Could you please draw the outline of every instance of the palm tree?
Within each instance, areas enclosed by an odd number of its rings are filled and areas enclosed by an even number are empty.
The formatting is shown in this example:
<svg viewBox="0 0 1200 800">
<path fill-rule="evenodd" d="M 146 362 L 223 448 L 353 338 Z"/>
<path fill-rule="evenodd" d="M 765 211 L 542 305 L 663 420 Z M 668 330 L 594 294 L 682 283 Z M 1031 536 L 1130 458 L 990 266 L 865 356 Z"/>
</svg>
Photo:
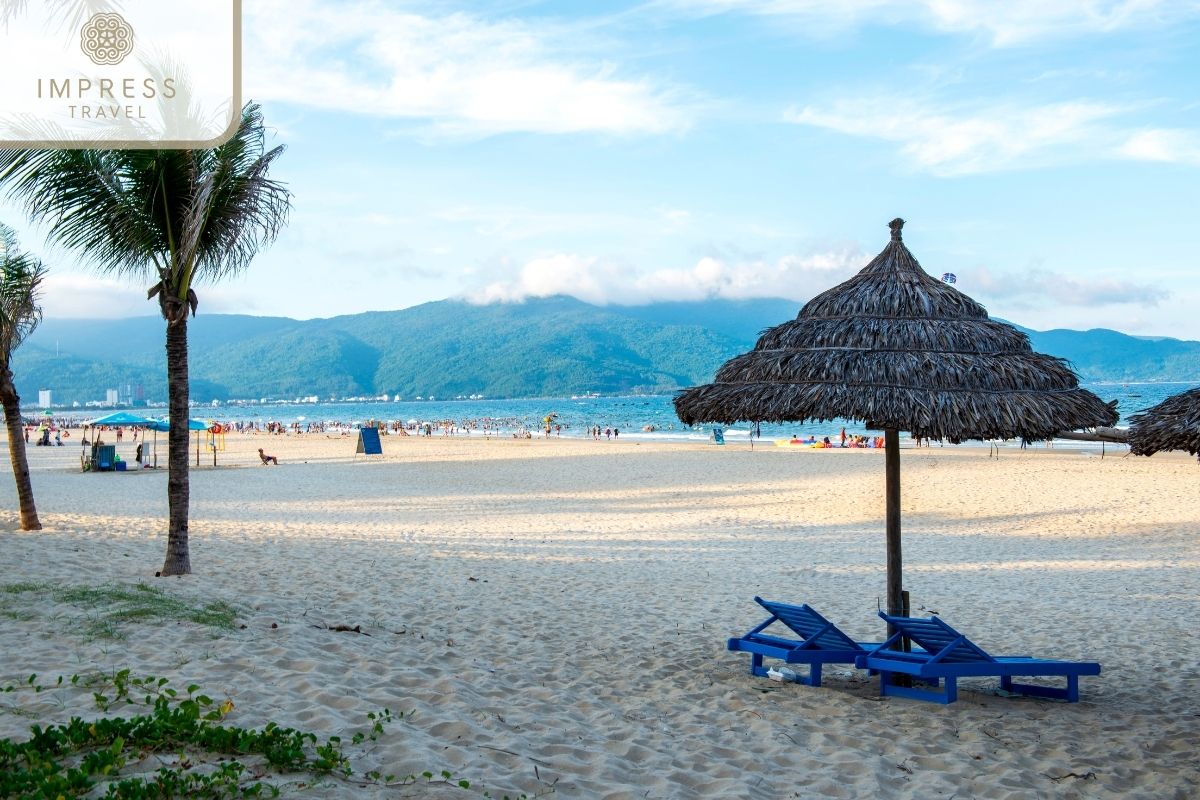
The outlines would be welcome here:
<svg viewBox="0 0 1200 800">
<path fill-rule="evenodd" d="M 3 406 L 8 436 L 9 450 L 19 503 L 21 530 L 38 530 L 42 528 L 36 511 L 26 453 L 20 402 L 14 383 L 11 362 L 12 353 L 36 327 L 41 319 L 41 310 L 38 304 L 38 290 L 46 271 L 41 261 L 19 250 L 15 231 L 0 223 L 0 402 Z"/>
<path fill-rule="evenodd" d="M 128 273 L 153 282 L 147 298 L 156 299 L 166 324 L 166 355 L 169 406 L 168 547 L 161 575 L 190 574 L 188 535 L 189 489 L 188 458 L 189 395 L 187 322 L 199 303 L 193 287 L 200 280 L 216 281 L 244 270 L 258 251 L 274 240 L 286 222 L 291 196 L 282 184 L 269 178 L 269 168 L 285 147 L 266 148 L 266 134 L 259 106 L 250 104 L 244 107 L 238 129 L 227 142 L 208 150 L 46 150 L 0 149 L 0 186 L 7 186 L 9 195 L 21 199 L 30 218 L 47 226 L 49 241 L 81 251 L 85 261 L 104 272 Z"/>
</svg>

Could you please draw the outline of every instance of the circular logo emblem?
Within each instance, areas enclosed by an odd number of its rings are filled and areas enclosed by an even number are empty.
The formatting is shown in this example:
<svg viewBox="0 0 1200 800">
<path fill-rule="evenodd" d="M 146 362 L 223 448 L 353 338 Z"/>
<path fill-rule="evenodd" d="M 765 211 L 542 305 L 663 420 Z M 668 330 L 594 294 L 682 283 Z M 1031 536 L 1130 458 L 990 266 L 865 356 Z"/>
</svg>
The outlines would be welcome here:
<svg viewBox="0 0 1200 800">
<path fill-rule="evenodd" d="M 81 33 L 81 49 L 96 65 L 114 65 L 119 63 L 133 51 L 133 30 L 119 13 L 96 13 L 83 27 Z"/>
</svg>

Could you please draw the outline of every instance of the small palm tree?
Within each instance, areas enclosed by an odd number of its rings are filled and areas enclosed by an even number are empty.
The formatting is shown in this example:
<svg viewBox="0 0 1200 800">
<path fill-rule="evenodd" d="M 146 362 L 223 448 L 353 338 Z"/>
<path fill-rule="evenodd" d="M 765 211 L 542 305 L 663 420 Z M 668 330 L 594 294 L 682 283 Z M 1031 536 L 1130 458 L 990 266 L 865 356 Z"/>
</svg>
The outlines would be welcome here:
<svg viewBox="0 0 1200 800">
<path fill-rule="evenodd" d="M 228 142 L 207 150 L 48 150 L 0 149 L 0 186 L 7 186 L 9 195 L 22 199 L 30 218 L 47 226 L 50 241 L 80 251 L 86 261 L 102 271 L 131 274 L 153 282 L 148 297 L 157 300 L 166 325 L 166 355 L 169 406 L 168 545 L 162 575 L 191 573 L 188 534 L 189 494 L 188 451 L 189 394 L 187 320 L 196 311 L 198 299 L 193 286 L 200 280 L 217 281 L 245 269 L 256 253 L 274 239 L 287 221 L 291 195 L 282 184 L 269 178 L 269 168 L 285 148 L 266 149 L 266 131 L 258 105 L 244 107 L 239 126 Z"/>
<path fill-rule="evenodd" d="M 7 430 L 10 456 L 20 508 L 21 530 L 38 530 L 42 528 L 36 511 L 27 459 L 19 397 L 15 388 L 11 364 L 12 354 L 41 321 L 41 310 L 38 304 L 38 290 L 46 271 L 41 261 L 19 250 L 15 231 L 0 223 L 0 402 L 3 406 Z"/>
</svg>

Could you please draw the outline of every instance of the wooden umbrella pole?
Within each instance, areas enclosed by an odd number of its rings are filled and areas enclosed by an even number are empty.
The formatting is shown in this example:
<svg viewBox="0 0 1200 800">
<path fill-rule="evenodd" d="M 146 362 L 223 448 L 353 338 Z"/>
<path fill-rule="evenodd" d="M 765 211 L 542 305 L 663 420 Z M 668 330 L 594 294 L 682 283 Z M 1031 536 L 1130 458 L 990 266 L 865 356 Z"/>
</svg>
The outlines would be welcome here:
<svg viewBox="0 0 1200 800">
<path fill-rule="evenodd" d="M 885 428 L 886 523 L 887 603 L 889 615 L 908 616 L 908 602 L 902 586 L 900 472 L 899 430 Z M 911 678 L 907 675 L 893 675 L 897 686 L 911 687 Z M 908 652 L 912 646 L 906 636 L 900 640 L 898 649 Z M 894 625 L 888 624 L 888 637 L 898 632 Z"/>
<path fill-rule="evenodd" d="M 886 553 L 887 575 L 887 610 L 889 615 L 902 615 L 904 610 L 902 591 L 901 510 L 899 432 L 894 429 L 885 429 L 886 508 Z"/>
</svg>

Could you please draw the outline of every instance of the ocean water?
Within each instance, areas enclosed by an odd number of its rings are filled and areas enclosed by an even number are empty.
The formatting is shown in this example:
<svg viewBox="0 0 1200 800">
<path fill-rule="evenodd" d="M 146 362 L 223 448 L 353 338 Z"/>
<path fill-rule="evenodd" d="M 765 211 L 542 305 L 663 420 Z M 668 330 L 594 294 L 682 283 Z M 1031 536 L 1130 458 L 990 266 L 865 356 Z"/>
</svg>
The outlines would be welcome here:
<svg viewBox="0 0 1200 800">
<path fill-rule="evenodd" d="M 303 404 L 285 403 L 246 406 L 194 407 L 193 417 L 229 422 L 250 421 L 263 425 L 271 420 L 285 424 L 317 422 L 355 426 L 370 420 L 437 423 L 448 420 L 458 423 L 474 423 L 478 429 L 471 435 L 481 435 L 483 423 L 504 436 L 527 430 L 540 437 L 544 418 L 553 413 L 564 437 L 585 437 L 590 426 L 619 429 L 621 438 L 693 441 L 708 441 L 712 426 L 686 427 L 675 416 L 671 395 L 563 398 L 451 400 L 348 402 Z M 1106 401 L 1117 400 L 1123 426 L 1130 415 L 1160 402 L 1168 396 L 1195 386 L 1199 383 L 1083 384 Z M 761 436 L 766 440 L 804 436 L 835 436 L 844 425 L 849 433 L 869 433 L 859 422 L 839 420 L 782 425 L 761 424 Z M 725 427 L 725 435 L 733 441 L 747 441 L 752 427 L 747 422 Z M 166 408 L 148 409 L 148 415 L 165 415 Z M 94 416 L 74 412 L 66 416 L 82 419 Z"/>
</svg>

